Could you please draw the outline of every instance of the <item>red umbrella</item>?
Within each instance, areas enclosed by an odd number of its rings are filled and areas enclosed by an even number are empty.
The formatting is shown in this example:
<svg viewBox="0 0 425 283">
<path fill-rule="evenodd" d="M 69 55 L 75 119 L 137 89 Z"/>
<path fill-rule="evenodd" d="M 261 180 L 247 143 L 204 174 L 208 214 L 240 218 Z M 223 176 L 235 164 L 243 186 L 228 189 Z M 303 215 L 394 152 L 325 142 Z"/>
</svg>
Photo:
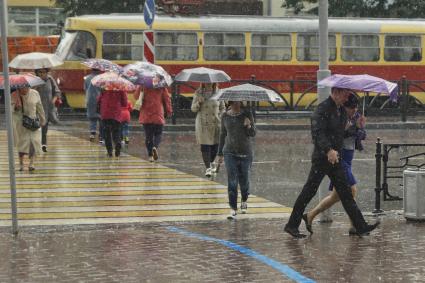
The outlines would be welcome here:
<svg viewBox="0 0 425 283">
<path fill-rule="evenodd" d="M 45 82 L 40 78 L 34 75 L 30 74 L 18 74 L 16 75 L 11 75 L 9 76 L 9 80 L 10 88 L 15 89 L 27 87 L 32 87 L 44 84 Z M 0 89 L 4 89 L 4 77 L 0 75 Z"/>
</svg>

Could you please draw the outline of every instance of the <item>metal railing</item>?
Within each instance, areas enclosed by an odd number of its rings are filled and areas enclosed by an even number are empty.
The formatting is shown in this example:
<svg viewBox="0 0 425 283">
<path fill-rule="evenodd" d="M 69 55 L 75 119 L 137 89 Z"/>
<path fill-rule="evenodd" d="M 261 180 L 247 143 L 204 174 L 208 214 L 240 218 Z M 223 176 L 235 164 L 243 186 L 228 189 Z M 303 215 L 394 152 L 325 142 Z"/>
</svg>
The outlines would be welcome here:
<svg viewBox="0 0 425 283">
<path fill-rule="evenodd" d="M 393 143 L 384 145 L 378 137 L 376 144 L 376 151 L 375 155 L 376 163 L 376 176 L 375 199 L 375 206 L 374 213 L 378 213 L 382 212 L 381 206 L 381 191 L 383 194 L 383 201 L 391 201 L 402 200 L 403 198 L 389 194 L 389 187 L 388 183 L 390 179 L 403 179 L 403 170 L 407 168 L 414 168 L 418 169 L 425 168 L 425 162 L 419 163 L 413 163 L 412 160 L 421 156 L 425 156 L 425 151 L 404 156 L 398 160 L 402 163 L 398 165 L 390 165 L 389 162 L 390 153 L 395 149 L 400 149 L 401 147 L 412 148 L 425 147 L 425 143 L 409 143 L 399 144 Z"/>
<path fill-rule="evenodd" d="M 398 81 L 394 81 L 399 85 L 398 92 L 398 102 L 392 102 L 387 95 L 376 94 L 372 95 L 368 92 L 357 92 L 363 108 L 363 103 L 366 115 L 400 115 L 400 121 L 406 121 L 408 116 L 425 115 L 425 104 L 421 101 L 425 101 L 425 80 L 409 80 L 404 76 Z M 260 112 L 264 115 L 279 115 L 284 112 L 305 111 L 313 111 L 317 101 L 316 92 L 317 82 L 313 80 L 258 80 L 254 74 L 249 79 L 243 80 L 233 80 L 226 85 L 231 85 L 245 83 L 249 83 L 261 86 L 272 90 L 278 94 L 283 100 L 283 104 L 277 105 L 270 103 L 266 106 L 255 103 L 255 111 Z M 172 87 L 172 98 L 174 114 L 172 118 L 175 124 L 178 116 L 185 116 L 185 113 L 190 112 L 191 97 L 184 97 L 181 93 L 182 87 L 186 88 L 184 92 L 191 91 L 195 91 L 193 84 L 175 81 Z"/>
</svg>

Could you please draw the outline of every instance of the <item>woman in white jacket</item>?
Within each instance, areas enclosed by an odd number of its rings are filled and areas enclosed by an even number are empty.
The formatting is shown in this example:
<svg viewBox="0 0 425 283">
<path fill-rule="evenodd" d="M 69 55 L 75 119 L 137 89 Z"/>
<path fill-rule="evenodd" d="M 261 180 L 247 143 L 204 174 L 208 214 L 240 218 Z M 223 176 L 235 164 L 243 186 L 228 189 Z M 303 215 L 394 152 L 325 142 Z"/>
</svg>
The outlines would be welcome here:
<svg viewBox="0 0 425 283">
<path fill-rule="evenodd" d="M 202 157 L 206 168 L 205 176 L 209 177 L 216 172 L 216 168 L 214 165 L 214 161 L 216 157 L 218 148 L 220 129 L 221 122 L 220 121 L 221 114 L 224 112 L 225 108 L 224 102 L 210 99 L 218 91 L 218 87 L 216 83 L 202 83 L 195 93 L 192 101 L 191 110 L 197 114 L 195 123 L 196 139 L 201 148 Z"/>
</svg>

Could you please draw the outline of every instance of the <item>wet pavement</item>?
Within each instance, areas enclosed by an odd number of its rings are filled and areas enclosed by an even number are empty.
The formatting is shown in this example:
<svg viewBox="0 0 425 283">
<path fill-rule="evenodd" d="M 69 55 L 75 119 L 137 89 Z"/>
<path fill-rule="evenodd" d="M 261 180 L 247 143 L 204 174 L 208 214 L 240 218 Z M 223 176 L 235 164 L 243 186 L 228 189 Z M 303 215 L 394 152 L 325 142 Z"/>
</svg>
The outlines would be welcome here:
<svg viewBox="0 0 425 283">
<path fill-rule="evenodd" d="M 402 201 L 381 203 L 386 214 L 380 216 L 382 225 L 368 237 L 348 237 L 349 223 L 339 204 L 333 208 L 333 223 L 313 223 L 314 236 L 301 240 L 295 240 L 282 231 L 283 225 L 286 221 L 287 214 L 275 219 L 239 219 L 235 221 L 216 219 L 193 221 L 170 221 L 164 220 L 154 224 L 144 223 L 24 227 L 15 239 L 9 232 L 9 228 L 0 228 L 0 249 L 7 260 L 0 263 L 0 282 L 239 282 L 341 282 L 425 282 L 425 223 L 407 222 L 402 215 Z M 252 193 L 258 197 L 286 206 L 292 206 L 307 176 L 312 148 L 307 122 L 289 122 L 305 126 L 299 130 L 289 130 L 273 131 L 260 129 L 255 141 L 255 158 L 252 177 Z M 374 151 L 376 138 L 380 137 L 385 143 L 425 143 L 425 137 L 420 127 L 409 129 L 381 129 L 377 128 L 369 130 L 364 152 L 356 153 L 353 169 L 359 183 L 359 193 L 358 202 L 368 221 L 375 221 L 375 217 L 370 213 L 374 207 L 375 166 Z M 161 166 L 204 179 L 200 153 L 193 132 L 170 131 L 165 133 L 160 152 Z M 86 123 L 81 121 L 73 121 L 54 128 L 69 135 L 87 140 Z M 134 128 L 127 153 L 139 160 L 146 157 L 139 128 Z M 395 195 L 403 195 L 397 180 L 390 184 L 390 192 Z M 227 183 L 223 170 L 214 180 L 223 186 Z M 412 150 L 402 149 L 393 154 L 394 161 Z"/>
</svg>

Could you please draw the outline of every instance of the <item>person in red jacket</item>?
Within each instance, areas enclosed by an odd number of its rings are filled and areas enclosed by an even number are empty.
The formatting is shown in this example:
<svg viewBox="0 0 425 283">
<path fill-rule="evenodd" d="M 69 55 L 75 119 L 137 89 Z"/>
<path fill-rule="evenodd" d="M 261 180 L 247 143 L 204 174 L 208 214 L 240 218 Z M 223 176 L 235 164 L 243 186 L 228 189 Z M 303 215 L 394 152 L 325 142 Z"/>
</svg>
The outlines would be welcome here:
<svg viewBox="0 0 425 283">
<path fill-rule="evenodd" d="M 103 90 L 98 98 L 98 102 L 100 109 L 100 114 L 104 131 L 104 136 L 105 144 L 107 151 L 109 157 L 112 157 L 112 153 L 113 149 L 112 142 L 113 141 L 115 149 L 115 155 L 116 157 L 120 156 L 121 146 L 121 107 L 127 107 L 127 96 L 126 92 L 122 91 L 117 91 Z"/>
<path fill-rule="evenodd" d="M 128 101 L 127 106 L 121 108 L 121 139 L 122 143 L 129 144 L 129 126 L 131 118 L 130 114 L 133 109 L 132 103 Z"/>
<path fill-rule="evenodd" d="M 171 116 L 172 112 L 171 101 L 169 93 L 166 87 L 154 88 L 139 87 L 136 90 L 134 97 L 137 101 L 140 95 L 143 95 L 143 102 L 141 108 L 140 107 L 139 123 L 143 125 L 145 136 L 145 143 L 150 162 L 152 162 L 159 159 L 158 149 L 161 141 L 163 126 L 165 123 L 165 118 Z"/>
</svg>

